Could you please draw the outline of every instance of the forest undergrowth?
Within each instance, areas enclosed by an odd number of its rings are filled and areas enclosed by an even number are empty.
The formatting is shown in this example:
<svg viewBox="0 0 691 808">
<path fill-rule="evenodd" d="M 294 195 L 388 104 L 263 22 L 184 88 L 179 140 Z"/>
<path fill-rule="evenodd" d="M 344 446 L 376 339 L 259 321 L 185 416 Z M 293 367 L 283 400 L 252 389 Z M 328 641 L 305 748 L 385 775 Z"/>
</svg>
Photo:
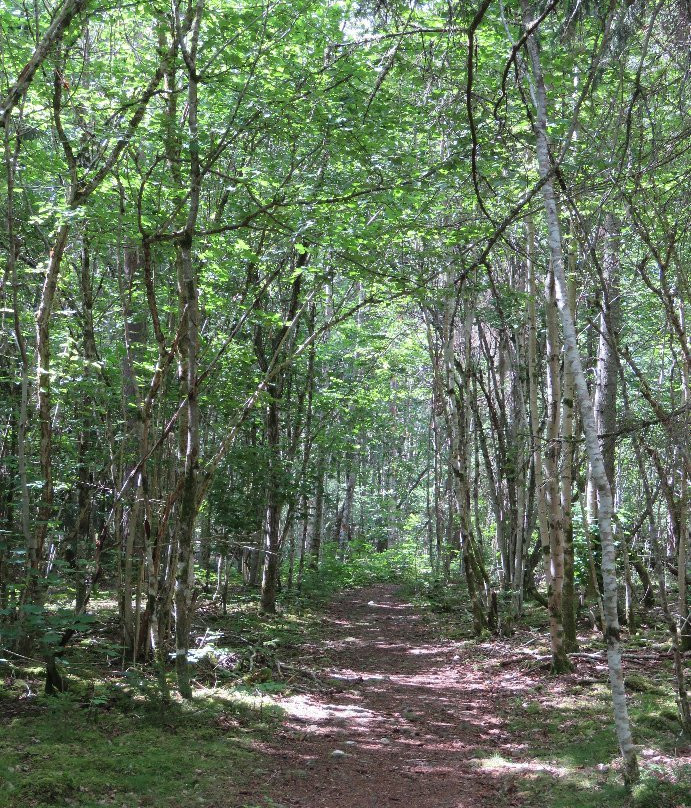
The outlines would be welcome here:
<svg viewBox="0 0 691 808">
<path fill-rule="evenodd" d="M 626 641 L 625 662 L 629 702 L 643 775 L 632 794 L 622 784 L 608 693 L 606 661 L 600 632 L 585 620 L 579 623 L 579 648 L 573 673 L 552 677 L 544 608 L 528 603 L 523 620 L 509 635 L 475 637 L 463 587 L 439 589 L 426 572 L 409 568 L 391 555 L 358 564 L 325 563 L 318 580 L 306 578 L 301 596 L 283 593 L 280 613 L 271 617 L 260 614 L 257 592 L 236 585 L 227 608 L 211 597 L 198 601 L 194 629 L 194 700 L 162 700 L 159 681 L 152 670 L 123 659 L 117 643 L 117 610 L 105 592 L 92 602 L 99 629 L 85 635 L 61 664 L 69 684 L 67 692 L 47 697 L 42 692 L 44 671 L 40 660 L 10 659 L 2 660 L 0 767 L 0 808 L 46 808 L 58 805 L 174 808 L 196 804 L 208 808 L 263 808 L 293 805 L 332 805 L 328 802 L 295 803 L 293 785 L 278 803 L 269 785 L 282 767 L 267 749 L 282 759 L 291 743 L 285 732 L 286 707 L 294 698 L 324 705 L 344 690 L 332 651 L 345 634 L 357 633 L 358 619 L 332 620 L 333 602 L 346 613 L 363 592 L 394 592 L 422 621 L 425 644 L 451 655 L 453 670 L 470 681 L 487 680 L 490 696 L 477 718 L 481 738 L 473 749 L 479 785 L 485 776 L 503 783 L 485 795 L 493 806 L 596 808 L 603 806 L 678 808 L 690 805 L 691 752 L 681 733 L 674 700 L 672 663 L 668 639 L 654 618 Z M 288 775 L 308 778 L 309 770 L 286 764 Z M 333 742 L 315 756 L 329 762 Z M 464 719 L 462 707 L 451 722 Z"/>
<path fill-rule="evenodd" d="M 0 491 L 0 808 L 187 806 L 214 808 L 509 808 L 647 805 L 676 808 L 688 801 L 689 659 L 691 652 L 691 407 L 690 5 L 688 0 L 474 0 L 470 2 L 391 0 L 6 0 L 0 3 Z"/>
</svg>

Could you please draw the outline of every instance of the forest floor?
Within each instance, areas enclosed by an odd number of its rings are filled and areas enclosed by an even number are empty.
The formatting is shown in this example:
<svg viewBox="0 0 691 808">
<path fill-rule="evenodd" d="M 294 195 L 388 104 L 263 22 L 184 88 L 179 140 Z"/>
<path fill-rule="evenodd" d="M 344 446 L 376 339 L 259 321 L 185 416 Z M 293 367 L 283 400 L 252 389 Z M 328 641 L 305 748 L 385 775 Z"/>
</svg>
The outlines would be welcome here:
<svg viewBox="0 0 691 808">
<path fill-rule="evenodd" d="M 101 808 L 375 808 L 675 808 L 691 806 L 691 750 L 683 744 L 675 714 L 670 657 L 663 636 L 647 629 L 628 643 L 626 665 L 631 711 L 644 777 L 632 796 L 622 787 L 610 708 L 605 661 L 596 632 L 583 632 L 577 669 L 567 676 L 551 677 L 542 609 L 510 638 L 472 639 L 466 617 L 454 604 L 432 604 L 392 585 L 382 585 L 340 593 L 323 607 L 287 609 L 273 619 L 259 616 L 251 596 L 223 616 L 213 605 L 199 609 L 195 701 L 163 705 L 157 700 L 154 676 L 108 655 L 117 623 L 113 615 L 111 630 L 86 638 L 70 657 L 70 691 L 60 698 L 40 696 L 40 667 L 14 667 L 0 677 L 0 808 Z"/>
<path fill-rule="evenodd" d="M 297 694 L 278 700 L 285 717 L 280 731 L 260 750 L 272 760 L 272 771 L 265 783 L 268 805 L 307 808 L 481 808 L 615 806 L 629 803 L 616 768 L 616 745 L 610 719 L 604 660 L 588 659 L 587 669 L 557 679 L 548 675 L 540 656 L 512 643 L 440 640 L 440 619 L 402 600 L 393 587 L 380 586 L 344 594 L 332 603 L 324 618 L 322 649 L 330 662 L 321 675 L 332 686 L 321 693 Z M 645 777 L 636 794 L 636 804 L 667 808 L 691 805 L 691 757 L 688 749 L 670 748 L 671 736 L 661 745 L 641 748 Z M 671 730 L 669 706 L 651 719 L 650 704 L 656 685 L 639 673 L 637 701 L 646 701 L 647 741 Z M 305 646 L 306 655 L 318 650 Z"/>
</svg>

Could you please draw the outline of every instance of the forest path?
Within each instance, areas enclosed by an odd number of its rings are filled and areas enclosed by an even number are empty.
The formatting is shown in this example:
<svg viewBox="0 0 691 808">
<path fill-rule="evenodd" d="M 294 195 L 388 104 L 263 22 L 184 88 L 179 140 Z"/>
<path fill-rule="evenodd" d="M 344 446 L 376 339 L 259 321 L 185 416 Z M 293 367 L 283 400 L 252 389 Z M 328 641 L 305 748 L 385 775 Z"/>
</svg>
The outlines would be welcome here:
<svg viewBox="0 0 691 808">
<path fill-rule="evenodd" d="M 440 642 L 420 611 L 397 596 L 395 587 L 379 586 L 347 593 L 334 600 L 325 614 L 322 650 L 329 660 L 329 666 L 319 674 L 335 686 L 326 694 L 293 695 L 279 701 L 286 714 L 281 730 L 261 751 L 270 756 L 271 773 L 264 782 L 269 806 L 310 808 L 381 808 L 400 805 L 409 808 L 505 808 L 524 805 L 512 772 L 483 769 L 482 760 L 491 757 L 508 739 L 496 707 L 500 700 L 517 696 L 510 683 L 469 657 L 460 643 Z"/>
</svg>

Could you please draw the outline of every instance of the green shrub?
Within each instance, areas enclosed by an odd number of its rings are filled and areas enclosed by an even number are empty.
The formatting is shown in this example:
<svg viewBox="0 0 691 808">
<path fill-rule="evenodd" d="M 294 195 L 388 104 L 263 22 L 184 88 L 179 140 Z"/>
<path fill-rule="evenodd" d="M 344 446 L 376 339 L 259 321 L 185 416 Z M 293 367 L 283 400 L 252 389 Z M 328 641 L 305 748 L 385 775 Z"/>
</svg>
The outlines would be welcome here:
<svg viewBox="0 0 691 808">
<path fill-rule="evenodd" d="M 303 580 L 302 595 L 308 599 L 318 599 L 326 597 L 340 589 L 363 587 L 379 583 L 410 583 L 424 579 L 430 572 L 429 567 L 419 557 L 419 548 L 414 541 L 403 541 L 382 552 L 377 552 L 369 541 L 352 541 L 347 547 L 344 560 L 338 557 L 338 546 L 334 543 L 330 543 L 325 546 L 323 556 L 318 570 L 306 569 Z"/>
</svg>

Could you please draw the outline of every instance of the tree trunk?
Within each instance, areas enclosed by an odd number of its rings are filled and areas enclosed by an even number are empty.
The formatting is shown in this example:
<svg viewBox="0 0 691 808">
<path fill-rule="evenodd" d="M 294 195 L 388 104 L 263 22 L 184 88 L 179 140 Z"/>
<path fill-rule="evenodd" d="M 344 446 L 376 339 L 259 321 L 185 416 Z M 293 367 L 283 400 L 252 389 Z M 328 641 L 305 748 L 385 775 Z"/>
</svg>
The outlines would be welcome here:
<svg viewBox="0 0 691 808">
<path fill-rule="evenodd" d="M 189 45 L 185 46 L 185 60 L 188 70 L 187 119 L 190 140 L 189 149 L 189 205 L 183 234 L 179 242 L 180 265 L 179 297 L 181 305 L 181 315 L 186 317 L 185 329 L 179 344 L 182 365 L 186 373 L 185 384 L 186 404 L 184 472 L 178 529 L 178 552 L 175 594 L 176 667 L 179 693 L 185 699 L 192 699 L 188 660 L 194 584 L 194 550 L 195 524 L 199 506 L 197 493 L 200 438 L 198 387 L 198 365 L 200 345 L 200 319 L 197 276 L 193 260 L 192 249 L 201 193 L 201 175 L 198 132 L 198 111 L 196 54 L 204 0 L 198 0 L 189 24 Z"/>
<path fill-rule="evenodd" d="M 320 446 L 317 457 L 316 470 L 316 488 L 314 498 L 314 512 L 310 537 L 310 544 L 309 548 L 310 558 L 309 566 L 313 571 L 318 569 L 321 548 L 324 505 L 324 496 L 325 484 L 324 480 L 326 461 L 326 451 Z"/>
<path fill-rule="evenodd" d="M 562 433 L 563 443 L 561 477 L 561 505 L 563 524 L 564 562 L 564 577 L 562 607 L 565 648 L 567 652 L 577 651 L 576 620 L 576 605 L 572 507 L 574 462 L 575 454 L 574 405 L 574 391 L 573 374 L 565 362 L 563 374 L 562 403 Z M 575 321 L 575 308 L 576 292 L 574 275 L 576 259 L 575 249 L 572 245 L 569 251 L 569 306 Z"/>
<path fill-rule="evenodd" d="M 558 305 L 561 318 L 566 359 L 574 376 L 575 396 L 579 406 L 591 472 L 598 491 L 600 540 L 602 545 L 602 567 L 604 595 L 605 630 L 609 673 L 617 737 L 625 766 L 624 774 L 626 782 L 631 783 L 638 781 L 638 764 L 630 726 L 621 658 L 620 633 L 617 610 L 617 587 L 615 549 L 612 528 L 613 500 L 597 429 L 593 407 L 588 390 L 579 352 L 576 331 L 571 313 L 563 260 L 561 231 L 555 195 L 547 132 L 547 99 L 536 38 L 533 33 L 526 40 L 533 73 L 536 109 L 535 128 L 539 174 L 543 181 L 542 191 Z M 531 22 L 528 0 L 521 0 L 524 29 L 528 29 Z"/>
<path fill-rule="evenodd" d="M 689 534 L 689 512 L 691 505 L 690 501 L 691 497 L 689 490 L 689 472 L 686 464 L 682 463 L 680 477 L 681 494 L 680 492 L 679 520 L 680 524 L 677 556 L 680 627 L 680 647 L 683 652 L 691 651 L 691 616 L 688 599 L 687 574 Z M 691 396 L 691 384 L 688 354 L 685 352 L 681 362 L 683 400 L 686 407 L 684 417 L 684 434 L 689 435 Z M 679 318 L 680 326 L 683 333 L 685 328 L 685 307 L 684 302 L 680 302 L 679 309 Z"/>
<path fill-rule="evenodd" d="M 550 550 L 546 494 L 544 482 L 538 402 L 538 387 L 540 383 L 538 375 L 537 336 L 537 324 L 536 305 L 537 291 L 535 279 L 535 263 L 534 259 L 535 237 L 533 220 L 529 218 L 526 223 L 528 286 L 528 321 L 529 325 L 528 348 L 528 375 L 530 423 L 532 444 L 532 458 L 537 500 L 537 521 L 545 576 L 548 588 L 551 580 L 550 561 Z"/>
<path fill-rule="evenodd" d="M 613 215 L 608 213 L 605 218 L 605 228 L 606 232 L 602 284 L 602 311 L 599 320 L 600 335 L 595 380 L 594 409 L 596 426 L 602 449 L 603 462 L 613 497 L 615 488 L 615 458 L 617 419 L 616 403 L 618 372 L 615 347 L 620 327 L 620 294 L 618 286 L 619 262 L 619 224 Z"/>
<path fill-rule="evenodd" d="M 280 477 L 280 424 L 276 385 L 269 385 L 270 400 L 267 409 L 266 432 L 270 466 L 267 495 L 267 504 L 265 520 L 264 564 L 262 578 L 261 611 L 270 614 L 276 613 L 276 603 L 280 554 L 280 516 L 281 512 Z"/>
<path fill-rule="evenodd" d="M 550 634 L 552 657 L 552 672 L 558 674 L 570 671 L 571 665 L 565 652 L 563 619 L 562 615 L 564 568 L 563 522 L 559 481 L 559 456 L 561 437 L 561 424 L 560 411 L 561 397 L 560 374 L 560 351 L 558 331 L 558 316 L 553 271 L 549 270 L 546 283 L 547 363 L 547 445 L 544 457 L 549 539 L 550 575 L 548 590 L 548 608 L 550 619 Z"/>
<path fill-rule="evenodd" d="M 352 454 L 348 454 L 346 461 L 346 480 L 344 498 L 341 516 L 338 523 L 339 528 L 337 537 L 339 557 L 343 560 L 352 537 L 353 527 L 353 507 L 356 479 L 356 464 Z"/>
<path fill-rule="evenodd" d="M 464 386 L 468 379 L 467 371 L 461 380 L 456 364 L 455 347 L 455 319 L 457 315 L 458 299 L 450 293 L 455 289 L 450 273 L 446 280 L 448 293 L 444 304 L 442 337 L 445 389 L 445 413 L 450 441 L 449 459 L 452 477 L 452 486 L 460 536 L 460 546 L 465 576 L 472 608 L 474 633 L 478 636 L 487 625 L 480 589 L 482 583 L 479 576 L 481 561 L 475 557 L 470 512 L 470 493 L 468 475 L 468 432 L 467 427 L 468 415 L 464 400 L 467 391 Z M 464 326 L 465 347 L 466 351 L 465 362 L 469 364 L 469 335 L 473 312 L 468 312 Z"/>
</svg>

